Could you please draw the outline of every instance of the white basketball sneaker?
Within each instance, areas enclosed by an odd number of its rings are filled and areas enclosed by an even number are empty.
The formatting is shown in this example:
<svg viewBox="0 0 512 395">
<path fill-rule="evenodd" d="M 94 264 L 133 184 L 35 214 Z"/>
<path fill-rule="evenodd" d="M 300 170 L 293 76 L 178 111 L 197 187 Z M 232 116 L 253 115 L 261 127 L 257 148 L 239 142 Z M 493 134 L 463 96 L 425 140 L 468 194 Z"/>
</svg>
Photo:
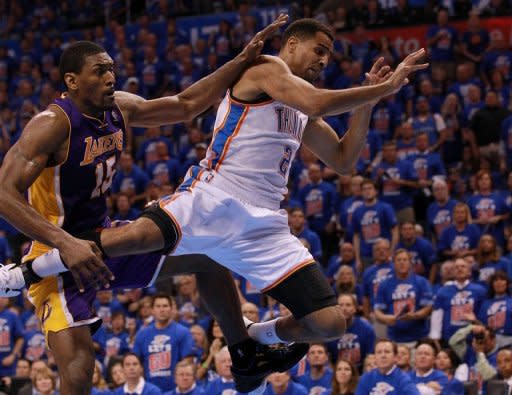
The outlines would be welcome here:
<svg viewBox="0 0 512 395">
<path fill-rule="evenodd" d="M 22 270 L 15 263 L 4 265 L 0 264 L 0 297 L 11 297 L 18 296 L 21 292 L 24 287 L 25 283 L 23 276 Z"/>
</svg>

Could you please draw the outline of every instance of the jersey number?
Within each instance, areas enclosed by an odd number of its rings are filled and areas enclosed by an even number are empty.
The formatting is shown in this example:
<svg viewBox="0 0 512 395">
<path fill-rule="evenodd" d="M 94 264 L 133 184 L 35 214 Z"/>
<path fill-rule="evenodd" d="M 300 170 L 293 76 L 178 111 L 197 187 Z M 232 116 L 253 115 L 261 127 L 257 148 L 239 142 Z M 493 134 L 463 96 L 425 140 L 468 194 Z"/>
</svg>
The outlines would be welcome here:
<svg viewBox="0 0 512 395">
<path fill-rule="evenodd" d="M 95 198 L 105 193 L 111 185 L 113 180 L 113 176 L 115 172 L 114 168 L 116 161 L 116 156 L 111 156 L 104 162 L 98 163 L 96 166 L 96 186 L 92 193 L 91 198 Z"/>
<path fill-rule="evenodd" d="M 279 172 L 282 176 L 286 178 L 289 167 L 291 160 L 292 154 L 292 150 L 289 146 L 285 146 L 283 156 L 279 164 Z"/>
</svg>

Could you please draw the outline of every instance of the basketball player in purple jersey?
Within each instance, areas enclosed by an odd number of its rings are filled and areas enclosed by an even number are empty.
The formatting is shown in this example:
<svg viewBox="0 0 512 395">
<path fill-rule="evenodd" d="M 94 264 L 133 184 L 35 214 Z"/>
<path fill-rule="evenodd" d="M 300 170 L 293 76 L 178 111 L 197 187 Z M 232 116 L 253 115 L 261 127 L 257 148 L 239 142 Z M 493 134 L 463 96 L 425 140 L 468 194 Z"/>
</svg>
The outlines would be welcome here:
<svg viewBox="0 0 512 395">
<path fill-rule="evenodd" d="M 255 36 L 241 54 L 211 75 L 206 77 L 176 96 L 147 100 L 125 92 L 115 91 L 114 63 L 103 48 L 91 42 L 76 42 L 64 51 L 58 66 L 68 91 L 28 123 L 20 139 L 7 154 L 0 172 L 0 215 L 34 240 L 23 260 L 25 273 L 33 278 L 28 295 L 34 304 L 59 370 L 62 394 L 90 394 L 94 361 L 91 333 L 101 322 L 92 309 L 96 286 L 112 284 L 115 288 L 147 287 L 156 278 L 165 259 L 161 253 L 109 259 L 107 268 L 102 260 L 102 254 L 96 243 L 75 238 L 94 234 L 95 229 L 109 227 L 106 199 L 123 146 L 127 126 L 153 127 L 191 119 L 208 109 L 260 52 L 264 41 L 286 23 L 287 17 L 282 15 L 277 20 Z M 228 271 L 210 261 L 206 266 L 201 262 L 209 273 L 198 273 L 198 286 L 222 327 L 233 355 L 233 366 L 238 372 L 237 389 L 247 392 L 260 384 L 262 377 L 274 370 L 287 369 L 292 362 L 302 356 L 301 348 L 288 348 L 275 353 L 267 348 L 258 348 L 253 340 L 249 338 L 241 317 L 241 311 L 233 281 Z M 46 276 L 45 270 L 33 271 L 30 264 L 36 258 L 43 256 L 53 248 L 57 248 L 70 271 L 58 276 Z M 176 270 L 198 271 L 194 267 L 195 257 L 190 257 L 175 264 L 166 274 L 174 274 Z M 95 276 L 97 281 L 92 285 L 85 282 Z M 179 263 L 184 261 L 188 264 L 183 268 Z"/>
</svg>

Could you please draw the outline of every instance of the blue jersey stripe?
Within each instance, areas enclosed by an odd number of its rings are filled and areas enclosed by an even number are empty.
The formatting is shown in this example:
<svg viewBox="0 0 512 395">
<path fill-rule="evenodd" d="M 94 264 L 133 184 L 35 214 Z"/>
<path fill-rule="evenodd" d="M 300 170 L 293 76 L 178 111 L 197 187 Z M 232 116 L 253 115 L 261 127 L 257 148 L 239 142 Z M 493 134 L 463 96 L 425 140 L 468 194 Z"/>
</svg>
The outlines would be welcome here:
<svg viewBox="0 0 512 395">
<path fill-rule="evenodd" d="M 219 130 L 215 136 L 214 140 L 211 145 L 211 149 L 214 154 L 214 158 L 211 162 L 211 168 L 215 169 L 219 161 L 226 146 L 226 144 L 230 136 L 232 136 L 235 131 L 238 124 L 245 110 L 245 106 L 232 103 L 231 104 L 228 117 L 222 129 Z"/>
<path fill-rule="evenodd" d="M 177 189 L 176 192 L 183 192 L 188 190 L 192 185 L 194 181 L 196 181 L 199 174 L 201 170 L 201 166 L 193 166 L 190 168 L 191 174 L 191 176 L 184 181 Z"/>
</svg>

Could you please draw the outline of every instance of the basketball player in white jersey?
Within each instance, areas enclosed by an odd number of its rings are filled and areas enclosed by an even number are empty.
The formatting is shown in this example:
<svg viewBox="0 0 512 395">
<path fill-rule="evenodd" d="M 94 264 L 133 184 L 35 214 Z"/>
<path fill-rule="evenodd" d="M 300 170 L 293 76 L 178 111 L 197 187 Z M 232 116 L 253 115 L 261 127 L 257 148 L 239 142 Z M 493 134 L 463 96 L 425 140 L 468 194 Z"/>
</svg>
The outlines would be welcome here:
<svg viewBox="0 0 512 395">
<path fill-rule="evenodd" d="M 271 343 L 297 341 L 303 342 L 326 341 L 340 337 L 345 328 L 345 321 L 332 290 L 312 256 L 297 238 L 290 233 L 285 212 L 278 208 L 286 190 L 290 163 L 302 142 L 326 164 L 341 174 L 350 174 L 365 143 L 372 108 L 381 98 L 396 92 L 407 82 L 409 73 L 426 68 L 428 64 L 416 64 L 424 55 L 423 49 L 408 56 L 392 73 L 380 58 L 366 76 L 366 86 L 342 90 L 317 89 L 312 84 L 327 64 L 333 47 L 333 38 L 330 29 L 316 20 L 302 19 L 291 24 L 284 33 L 279 57 L 261 56 L 255 65 L 248 68 L 225 96 L 218 111 L 213 138 L 205 158 L 199 166 L 190 169 L 184 182 L 173 195 L 148 208 L 138 220 L 121 228 L 104 229 L 93 239 L 107 256 L 118 256 L 155 251 L 176 255 L 203 254 L 243 276 L 257 288 L 287 306 L 293 315 L 249 327 L 249 333 L 260 342 Z M 343 113 L 355 109 L 348 132 L 340 139 L 321 117 Z M 115 97 L 120 104 L 124 96 Z"/>
</svg>

